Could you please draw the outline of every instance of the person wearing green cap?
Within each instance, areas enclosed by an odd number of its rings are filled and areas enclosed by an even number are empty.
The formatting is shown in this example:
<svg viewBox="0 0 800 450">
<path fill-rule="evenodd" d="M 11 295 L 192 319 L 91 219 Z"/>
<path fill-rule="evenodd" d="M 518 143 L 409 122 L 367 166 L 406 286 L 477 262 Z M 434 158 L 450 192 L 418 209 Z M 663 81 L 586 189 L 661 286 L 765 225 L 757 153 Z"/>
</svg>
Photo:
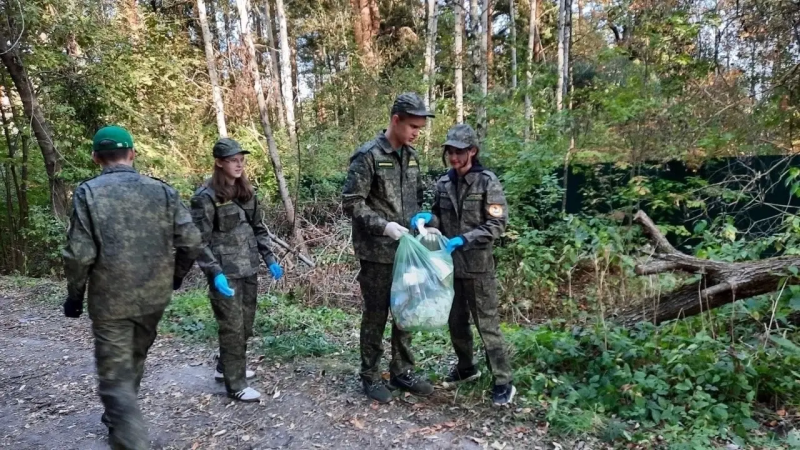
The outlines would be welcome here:
<svg viewBox="0 0 800 450">
<path fill-rule="evenodd" d="M 171 297 L 172 290 L 178 287 L 200 251 L 201 237 L 177 191 L 162 181 L 139 174 L 133 167 L 135 155 L 133 139 L 128 131 L 118 126 L 109 126 L 98 130 L 93 139 L 92 158 L 102 169 L 101 174 L 82 183 L 75 189 L 66 245 L 62 252 L 68 292 L 63 308 L 67 317 L 78 318 L 83 312 L 83 298 L 88 286 L 88 310 L 94 336 L 99 395 L 106 409 L 101 419 L 109 427 L 109 442 L 112 449 L 149 449 L 147 426 L 137 404 L 137 398 L 148 350 L 156 338 L 157 326 Z"/>
<path fill-rule="evenodd" d="M 411 335 L 392 324 L 390 378 L 388 386 L 384 384 L 379 367 L 383 352 L 382 340 L 388 318 L 394 259 L 400 237 L 409 231 L 405 226 L 420 209 L 424 190 L 416 151 L 411 145 L 425 126 L 427 119 L 433 117 L 417 94 L 404 92 L 396 98 L 391 110 L 389 127 L 372 140 L 361 146 L 351 157 L 342 197 L 344 210 L 352 219 L 352 238 L 356 256 L 360 261 L 360 272 L 358 278 L 364 302 L 360 334 L 361 369 L 360 374 L 364 391 L 368 397 L 381 403 L 389 403 L 393 398 L 390 389 L 401 390 L 421 396 L 431 395 L 433 386 L 413 373 L 414 361 L 410 348 Z"/>
<path fill-rule="evenodd" d="M 469 320 L 471 315 L 483 343 L 487 364 L 494 377 L 493 402 L 496 406 L 512 403 L 516 390 L 512 383 L 512 375 L 505 344 L 499 325 L 498 301 L 492 243 L 503 234 L 508 218 L 507 206 L 502 187 L 496 175 L 482 166 L 478 158 L 479 148 L 477 134 L 468 124 L 459 124 L 450 128 L 443 146 L 442 160 L 452 168 L 436 182 L 430 226 L 438 227 L 448 239 L 447 250 L 453 255 L 455 296 L 449 319 L 451 339 L 458 361 L 444 380 L 452 384 L 477 380 L 481 375 L 473 360 L 473 338 Z"/>
<path fill-rule="evenodd" d="M 202 235 L 203 249 L 197 261 L 208 280 L 211 303 L 218 323 L 220 353 L 215 374 L 216 381 L 224 381 L 229 397 L 246 402 L 257 402 L 262 394 L 248 386 L 247 378 L 254 378 L 255 373 L 246 369 L 246 356 L 247 340 L 252 336 L 257 302 L 258 284 L 257 275 L 262 257 L 274 279 L 281 279 L 283 272 L 270 248 L 271 242 L 268 229 L 264 223 L 264 215 L 251 184 L 244 173 L 246 151 L 234 139 L 222 138 L 215 143 L 212 151 L 215 161 L 211 178 L 198 189 L 191 201 L 192 216 Z"/>
</svg>

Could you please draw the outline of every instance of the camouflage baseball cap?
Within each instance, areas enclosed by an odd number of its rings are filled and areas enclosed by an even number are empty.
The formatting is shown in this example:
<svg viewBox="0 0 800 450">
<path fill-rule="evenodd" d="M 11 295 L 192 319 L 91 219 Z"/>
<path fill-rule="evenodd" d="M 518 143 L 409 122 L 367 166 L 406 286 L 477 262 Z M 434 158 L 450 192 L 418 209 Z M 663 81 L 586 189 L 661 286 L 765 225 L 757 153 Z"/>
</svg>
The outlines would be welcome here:
<svg viewBox="0 0 800 450">
<path fill-rule="evenodd" d="M 122 149 L 133 149 L 133 139 L 130 133 L 124 128 L 117 126 L 106 126 L 97 131 L 97 132 L 94 136 L 92 150 L 94 152 L 101 152 Z"/>
<path fill-rule="evenodd" d="M 451 146 L 460 149 L 465 149 L 473 147 L 478 147 L 478 141 L 477 134 L 471 126 L 467 124 L 457 124 L 449 129 L 443 147 Z"/>
<path fill-rule="evenodd" d="M 242 149 L 242 148 L 238 142 L 232 139 L 228 138 L 223 138 L 218 140 L 215 144 L 213 148 L 213 156 L 216 158 L 226 158 L 238 154 L 250 154 L 250 152 Z"/>
<path fill-rule="evenodd" d="M 426 108 L 424 102 L 416 93 L 411 92 L 407 92 L 401 94 L 396 98 L 391 110 L 391 115 L 401 114 L 403 113 L 420 117 L 428 117 L 433 118 L 436 116 Z"/>
</svg>

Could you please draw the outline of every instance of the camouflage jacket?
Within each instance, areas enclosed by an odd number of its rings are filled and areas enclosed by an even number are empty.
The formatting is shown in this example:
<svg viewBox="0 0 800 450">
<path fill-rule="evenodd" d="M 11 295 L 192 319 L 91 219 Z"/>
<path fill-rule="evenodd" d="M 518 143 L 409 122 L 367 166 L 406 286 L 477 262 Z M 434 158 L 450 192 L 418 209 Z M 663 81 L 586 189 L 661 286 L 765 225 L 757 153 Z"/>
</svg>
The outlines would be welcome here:
<svg viewBox="0 0 800 450">
<path fill-rule="evenodd" d="M 494 272 L 493 241 L 503 235 L 508 217 L 507 206 L 502 187 L 495 174 L 485 169 L 478 168 L 462 178 L 457 176 L 452 170 L 437 180 L 432 211 L 433 219 L 429 226 L 439 228 L 445 236 L 450 238 L 460 236 L 465 240 L 465 245 L 453 254 L 456 278 L 473 278 Z"/>
<path fill-rule="evenodd" d="M 88 313 L 93 320 L 110 320 L 136 317 L 163 310 L 171 299 L 173 276 L 184 277 L 191 267 L 200 249 L 200 234 L 193 224 L 189 211 L 181 201 L 177 191 L 161 181 L 141 175 L 131 166 L 116 165 L 104 169 L 100 175 L 79 185 L 73 195 L 73 207 L 63 259 L 70 297 L 83 299 L 88 278 Z"/>
<path fill-rule="evenodd" d="M 257 274 L 261 257 L 268 266 L 277 260 L 270 248 L 271 242 L 268 230 L 264 222 L 263 211 L 259 204 L 255 195 L 248 202 L 241 204 L 235 201 L 219 203 L 212 188 L 207 183 L 197 190 L 191 201 L 192 217 L 202 236 L 203 249 L 197 260 L 199 266 L 210 280 L 220 273 L 231 279 L 245 278 Z"/>
<path fill-rule="evenodd" d="M 352 219 L 352 237 L 356 255 L 359 259 L 378 263 L 393 264 L 398 243 L 389 237 L 383 235 L 386 224 L 393 221 L 408 228 L 411 219 L 420 209 L 424 191 L 416 152 L 412 147 L 404 146 L 398 151 L 393 148 L 382 131 L 377 137 L 360 147 L 351 158 L 342 196 L 344 210 Z"/>
</svg>

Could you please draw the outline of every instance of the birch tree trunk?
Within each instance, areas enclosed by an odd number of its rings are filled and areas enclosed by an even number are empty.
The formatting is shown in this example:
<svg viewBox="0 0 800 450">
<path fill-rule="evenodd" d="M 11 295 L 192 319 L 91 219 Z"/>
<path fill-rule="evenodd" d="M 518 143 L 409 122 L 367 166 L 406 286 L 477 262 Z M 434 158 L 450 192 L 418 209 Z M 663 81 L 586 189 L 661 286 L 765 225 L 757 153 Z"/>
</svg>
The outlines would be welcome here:
<svg viewBox="0 0 800 450">
<path fill-rule="evenodd" d="M 515 19 L 516 21 L 516 15 L 515 0 L 509 0 L 510 34 L 511 63 L 512 79 L 512 89 L 516 90 L 518 83 L 518 74 L 516 40 L 517 42 Z"/>
<path fill-rule="evenodd" d="M 485 13 L 488 17 L 485 23 L 483 23 L 483 30 L 486 36 L 487 42 L 487 51 L 485 52 L 486 58 L 486 69 L 488 84 L 493 86 L 491 78 L 491 69 L 493 65 L 493 47 L 493 26 L 494 0 L 486 0 L 484 5 Z"/>
<path fill-rule="evenodd" d="M 292 68 L 291 60 L 292 56 L 289 43 L 286 16 L 283 0 L 275 0 L 276 12 L 279 29 L 280 61 L 280 71 L 282 95 L 284 103 L 284 108 L 286 116 L 286 126 L 293 148 L 297 147 L 296 127 L 294 101 L 294 92 L 292 80 Z"/>
<path fill-rule="evenodd" d="M 487 109 L 486 105 L 488 93 L 488 56 L 489 50 L 488 46 L 489 20 L 489 4 L 490 0 L 482 0 L 480 46 L 480 71 L 479 69 L 480 77 L 481 101 L 477 110 L 477 133 L 480 140 L 483 140 L 487 136 L 488 126 Z"/>
<path fill-rule="evenodd" d="M 225 118 L 224 105 L 219 82 L 213 46 L 213 38 L 209 27 L 205 4 L 205 0 L 196 0 L 196 5 L 198 10 L 204 45 L 208 73 L 212 89 L 212 95 L 216 117 L 218 133 L 221 138 L 227 137 L 227 131 Z"/>
<path fill-rule="evenodd" d="M 298 245 L 304 249 L 304 242 L 299 227 L 295 222 L 295 210 L 287 182 L 284 175 L 279 153 L 273 135 L 266 101 L 259 71 L 256 61 L 256 53 L 249 27 L 248 18 L 247 0 L 237 0 L 237 6 L 239 11 L 241 34 L 249 55 L 248 64 L 253 76 L 255 90 L 257 98 L 262 128 L 267 141 L 270 160 L 273 166 L 280 196 L 284 205 L 288 222 L 294 233 Z"/>
<path fill-rule="evenodd" d="M 480 25 L 481 21 L 479 0 L 470 0 L 470 31 L 469 35 L 471 40 L 470 46 L 471 52 L 471 61 L 472 85 L 478 84 L 480 81 L 480 56 L 481 48 L 480 44 L 481 40 L 480 33 Z"/>
<path fill-rule="evenodd" d="M 455 58 L 455 75 L 454 77 L 457 119 L 458 124 L 464 123 L 463 78 L 463 44 L 465 19 L 464 0 L 457 0 L 454 2 L 455 14 L 454 46 Z"/>
<path fill-rule="evenodd" d="M 557 64 L 557 71 L 558 75 L 557 79 L 556 102 L 556 107 L 559 112 L 563 110 L 564 89 L 566 85 L 564 73 L 565 69 L 565 59 L 564 57 L 566 32 L 566 16 L 565 12 L 566 0 L 558 0 L 558 31 Z"/>
<path fill-rule="evenodd" d="M 430 111 L 434 108 L 432 107 L 433 99 L 433 92 L 435 85 L 434 77 L 435 73 L 435 56 L 437 33 L 437 0 L 427 0 L 427 8 L 428 20 L 427 27 L 428 39 L 426 43 L 425 66 L 425 72 L 423 76 L 423 80 L 426 88 L 425 96 L 424 98 L 426 110 Z M 430 147 L 432 125 L 432 121 L 428 120 L 426 124 L 426 137 L 424 149 L 424 153 L 427 154 Z"/>
<path fill-rule="evenodd" d="M 531 96 L 532 84 L 532 68 L 534 57 L 537 22 L 537 0 L 530 0 L 529 32 L 526 59 L 526 82 L 525 105 L 525 117 L 526 121 L 525 130 L 525 141 L 528 142 L 532 139 L 534 130 L 534 116 Z"/>
</svg>

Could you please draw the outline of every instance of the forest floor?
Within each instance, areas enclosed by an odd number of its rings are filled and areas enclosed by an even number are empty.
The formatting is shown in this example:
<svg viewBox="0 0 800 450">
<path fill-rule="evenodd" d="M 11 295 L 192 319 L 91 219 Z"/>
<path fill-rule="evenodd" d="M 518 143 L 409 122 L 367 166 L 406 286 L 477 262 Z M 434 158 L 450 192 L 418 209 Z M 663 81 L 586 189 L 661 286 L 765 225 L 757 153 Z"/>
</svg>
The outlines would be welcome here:
<svg viewBox="0 0 800 450">
<path fill-rule="evenodd" d="M 487 395 L 477 398 L 439 389 L 428 399 L 400 395 L 389 406 L 372 403 L 362 394 L 354 366 L 331 357 L 299 358 L 289 362 L 268 361 L 254 351 L 249 365 L 258 375 L 251 385 L 263 393 L 260 404 L 245 404 L 227 399 L 223 385 L 213 380 L 214 349 L 204 344 L 162 334 L 149 353 L 139 401 L 149 426 L 153 449 L 389 448 L 530 449 L 590 449 L 587 443 L 568 444 L 547 439 L 547 430 L 520 419 L 521 411 L 516 407 L 492 408 Z M 16 449 L 106 449 L 106 428 L 100 422 L 102 408 L 97 394 L 90 321 L 85 315 L 78 320 L 64 318 L 59 303 L 63 288 L 59 283 L 0 279 L 0 446 Z"/>
</svg>

